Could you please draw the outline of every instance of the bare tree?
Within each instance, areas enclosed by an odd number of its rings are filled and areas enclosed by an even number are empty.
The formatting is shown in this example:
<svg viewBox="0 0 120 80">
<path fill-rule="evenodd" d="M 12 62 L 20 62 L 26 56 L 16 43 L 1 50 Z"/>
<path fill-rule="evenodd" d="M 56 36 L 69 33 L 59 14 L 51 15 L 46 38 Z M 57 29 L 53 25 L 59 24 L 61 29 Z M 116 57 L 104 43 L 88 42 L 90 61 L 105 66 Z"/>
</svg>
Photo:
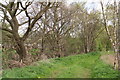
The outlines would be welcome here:
<svg viewBox="0 0 120 80">
<path fill-rule="evenodd" d="M 87 53 L 93 51 L 95 48 L 95 41 L 97 37 L 98 39 L 99 34 L 104 30 L 102 29 L 101 31 L 100 24 L 99 14 L 98 12 L 94 10 L 90 12 L 87 11 L 84 6 L 84 3 L 80 4 L 74 4 L 74 7 L 79 9 L 77 11 L 77 12 L 73 19 L 74 20 L 73 25 L 76 26 L 73 30 L 76 35 L 79 35 L 82 46 L 81 46 L 84 52 Z"/>
<path fill-rule="evenodd" d="M 4 16 L 3 17 L 7 22 L 8 24 L 9 22 L 10 27 L 9 29 L 4 27 L 5 26 L 1 26 L 0 28 L 5 31 L 9 32 L 11 35 L 8 36 L 11 38 L 13 38 L 16 44 L 15 43 L 16 52 L 19 54 L 20 60 L 24 59 L 26 56 L 26 50 L 24 45 L 24 41 L 28 38 L 29 34 L 32 30 L 37 21 L 41 18 L 44 13 L 50 8 L 51 3 L 46 3 L 46 4 L 42 10 L 38 11 L 36 15 L 32 17 L 29 15 L 29 10 L 28 12 L 29 7 L 33 4 L 36 4 L 32 2 L 26 2 L 25 5 L 19 0 L 17 0 L 17 2 L 16 4 L 15 2 L 16 0 L 13 0 L 13 2 L 9 2 L 9 3 L 5 5 L 5 4 L 0 3 L 0 8 L 3 13 Z M 20 35 L 18 31 L 21 26 L 23 26 L 27 27 L 27 29 L 25 33 L 24 33 L 22 37 Z M 19 21 L 18 16 L 20 15 L 26 15 L 24 16 L 28 19 L 27 20 L 21 23 Z M 26 24 L 28 25 L 23 25 Z M 41 4 L 42 6 L 42 3 Z"/>
<path fill-rule="evenodd" d="M 43 30 L 42 31 L 43 36 L 42 34 L 42 41 L 41 39 L 42 43 L 41 46 L 42 50 L 41 48 L 42 52 L 44 47 L 45 49 L 43 42 L 45 43 L 46 42 L 48 46 L 46 46 L 50 48 L 48 49 L 52 52 L 50 53 L 54 52 L 56 56 L 60 56 L 62 55 L 61 52 L 63 48 L 64 41 L 63 40 L 68 32 L 72 29 L 72 26 L 69 25 L 72 17 L 75 12 L 70 11 L 65 4 L 61 3 L 55 3 L 53 7 L 47 11 L 44 15 L 44 17 L 42 17 L 41 22 L 42 20 L 42 24 L 40 23 L 38 23 L 39 26 L 43 24 L 43 27 L 39 30 Z"/>
<path fill-rule="evenodd" d="M 118 7 L 118 5 L 116 1 L 117 0 L 114 0 L 114 4 L 112 4 L 108 3 L 105 10 L 104 5 L 102 1 L 100 2 L 102 9 L 103 24 L 107 33 L 108 36 L 113 48 L 115 55 L 114 68 L 116 69 L 118 63 L 118 69 L 120 69 L 119 65 L 120 67 L 120 62 L 119 58 L 120 60 L 119 53 L 119 47 L 118 49 L 119 45 L 119 11 L 117 7 Z M 111 20 L 112 25 L 111 26 L 111 27 L 107 25 L 109 24 L 107 23 Z M 111 15 L 112 14 L 114 15 Z"/>
</svg>

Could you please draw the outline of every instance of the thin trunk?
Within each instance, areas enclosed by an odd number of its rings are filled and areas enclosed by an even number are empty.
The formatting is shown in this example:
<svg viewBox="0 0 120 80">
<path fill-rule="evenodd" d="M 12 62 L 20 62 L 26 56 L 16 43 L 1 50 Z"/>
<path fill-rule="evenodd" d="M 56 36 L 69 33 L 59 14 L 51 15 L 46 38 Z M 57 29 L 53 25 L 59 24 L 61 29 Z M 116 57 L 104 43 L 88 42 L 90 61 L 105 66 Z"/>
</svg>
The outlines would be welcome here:
<svg viewBox="0 0 120 80">
<path fill-rule="evenodd" d="M 120 72 L 120 47 L 119 45 L 118 55 L 117 59 L 118 57 L 118 69 Z"/>
<path fill-rule="evenodd" d="M 44 52 L 44 39 L 42 37 L 41 48 L 41 52 Z"/>
<path fill-rule="evenodd" d="M 85 44 L 84 47 L 84 53 L 88 53 L 87 44 Z"/>
<path fill-rule="evenodd" d="M 116 56 L 115 55 L 114 67 L 115 69 L 116 64 L 116 60 L 117 58 L 115 57 L 119 55 L 117 55 L 118 53 L 118 48 L 115 40 L 114 41 L 107 26 L 107 19 L 105 15 L 104 7 L 102 2 L 99 3 L 101 3 L 102 11 L 103 18 L 104 24 L 105 29 L 107 33 L 109 39 L 112 44 L 114 51 L 114 52 Z M 116 33 L 115 35 L 116 32 L 114 32 L 114 38 L 116 37 Z M 115 30 L 114 29 L 114 31 L 115 31 Z"/>
<path fill-rule="evenodd" d="M 118 53 L 117 57 L 118 61 L 118 70 L 120 70 L 120 1 L 118 7 L 119 7 L 118 12 Z"/>
<path fill-rule="evenodd" d="M 57 32 L 57 39 L 56 43 L 58 44 L 56 44 L 57 50 L 57 57 L 61 57 L 60 50 L 59 44 L 60 46 L 59 40 L 59 36 Z"/>
</svg>

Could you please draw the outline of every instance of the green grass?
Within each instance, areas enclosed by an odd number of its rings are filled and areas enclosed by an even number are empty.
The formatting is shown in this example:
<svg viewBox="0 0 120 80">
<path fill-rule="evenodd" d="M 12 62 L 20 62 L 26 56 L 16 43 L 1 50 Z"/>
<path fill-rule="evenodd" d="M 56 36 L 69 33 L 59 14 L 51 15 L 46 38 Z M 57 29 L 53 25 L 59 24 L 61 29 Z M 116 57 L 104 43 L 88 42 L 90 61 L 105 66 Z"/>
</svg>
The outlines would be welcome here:
<svg viewBox="0 0 120 80">
<path fill-rule="evenodd" d="M 10 69 L 3 71 L 3 78 L 116 78 L 118 77 L 118 73 L 117 71 L 112 69 L 112 66 L 111 66 L 107 64 L 106 64 L 99 59 L 101 55 L 107 54 L 109 53 L 101 52 L 94 52 L 92 53 L 84 54 L 80 55 L 70 56 L 62 58 L 50 59 L 49 60 L 36 62 L 34 65 L 21 68 L 15 68 L 11 70 Z"/>
</svg>

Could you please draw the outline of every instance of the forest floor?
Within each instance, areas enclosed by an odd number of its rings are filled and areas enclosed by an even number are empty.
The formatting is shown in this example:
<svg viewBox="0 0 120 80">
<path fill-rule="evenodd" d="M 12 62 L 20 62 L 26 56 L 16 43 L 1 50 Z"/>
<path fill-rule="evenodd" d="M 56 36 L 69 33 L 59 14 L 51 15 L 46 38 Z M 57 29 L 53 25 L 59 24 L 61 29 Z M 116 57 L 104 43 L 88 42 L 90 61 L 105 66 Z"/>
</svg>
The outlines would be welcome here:
<svg viewBox="0 0 120 80">
<path fill-rule="evenodd" d="M 112 52 L 92 52 L 94 53 L 83 54 L 75 55 L 61 58 L 57 58 L 51 59 L 35 62 L 33 65 L 24 67 L 22 68 L 16 68 L 10 69 L 3 71 L 3 78 L 117 78 L 119 75 L 117 70 L 114 70 L 112 65 L 110 65 L 112 61 L 111 61 L 113 58 L 113 54 L 110 53 Z"/>
</svg>

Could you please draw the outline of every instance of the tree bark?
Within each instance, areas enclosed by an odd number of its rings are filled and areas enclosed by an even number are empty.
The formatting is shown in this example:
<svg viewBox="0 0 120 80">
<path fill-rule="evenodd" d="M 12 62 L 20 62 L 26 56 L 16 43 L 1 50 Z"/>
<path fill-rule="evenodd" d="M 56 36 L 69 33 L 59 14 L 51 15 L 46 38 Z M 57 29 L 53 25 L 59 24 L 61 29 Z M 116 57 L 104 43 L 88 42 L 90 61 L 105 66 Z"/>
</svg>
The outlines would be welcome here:
<svg viewBox="0 0 120 80">
<path fill-rule="evenodd" d="M 120 72 L 120 1 L 118 7 L 119 7 L 118 12 L 118 51 L 117 55 L 118 63 L 118 69 Z"/>
<path fill-rule="evenodd" d="M 25 46 L 24 44 L 24 41 L 21 39 L 15 39 L 15 49 L 19 56 L 20 61 L 26 58 L 26 53 L 27 55 Z"/>
<path fill-rule="evenodd" d="M 41 47 L 41 51 L 43 54 L 44 50 L 44 40 L 42 36 Z"/>
<path fill-rule="evenodd" d="M 88 53 L 88 50 L 86 42 L 84 45 L 84 53 Z"/>
<path fill-rule="evenodd" d="M 118 69 L 120 72 L 120 49 L 119 47 L 119 52 L 117 57 L 118 59 Z"/>
</svg>

